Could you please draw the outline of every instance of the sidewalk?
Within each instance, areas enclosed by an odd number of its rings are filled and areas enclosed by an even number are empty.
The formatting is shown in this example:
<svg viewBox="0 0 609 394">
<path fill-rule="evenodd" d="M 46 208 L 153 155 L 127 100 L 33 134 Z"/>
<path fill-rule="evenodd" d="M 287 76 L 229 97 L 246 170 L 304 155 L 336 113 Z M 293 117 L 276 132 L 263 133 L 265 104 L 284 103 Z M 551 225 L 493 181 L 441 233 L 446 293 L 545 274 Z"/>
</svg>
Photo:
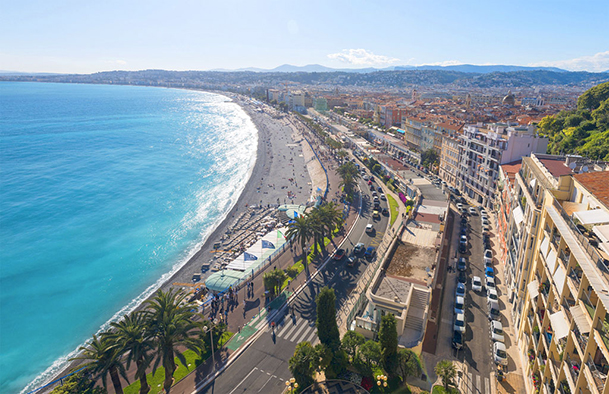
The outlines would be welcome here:
<svg viewBox="0 0 609 394">
<path fill-rule="evenodd" d="M 518 348 L 517 334 L 517 330 L 513 323 L 511 314 L 509 312 L 511 305 L 508 300 L 505 276 L 505 268 L 503 264 L 498 264 L 495 257 L 500 255 L 499 242 L 499 238 L 496 232 L 497 228 L 496 218 L 494 214 L 489 214 L 491 229 L 491 244 L 494 256 L 493 261 L 497 277 L 500 281 L 497 285 L 500 304 L 503 304 L 502 313 L 503 330 L 507 336 L 505 339 L 506 349 L 509 361 L 507 374 L 505 376 L 503 381 L 497 383 L 497 393 L 509 393 L 526 392 L 522 366 Z"/>
</svg>

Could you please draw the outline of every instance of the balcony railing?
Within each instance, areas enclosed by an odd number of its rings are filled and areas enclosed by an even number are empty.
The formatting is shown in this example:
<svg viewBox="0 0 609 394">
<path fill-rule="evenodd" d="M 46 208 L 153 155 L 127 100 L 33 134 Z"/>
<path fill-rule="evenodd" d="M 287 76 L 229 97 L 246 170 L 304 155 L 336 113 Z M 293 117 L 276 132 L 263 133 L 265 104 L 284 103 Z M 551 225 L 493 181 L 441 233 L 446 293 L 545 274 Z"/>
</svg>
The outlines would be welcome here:
<svg viewBox="0 0 609 394">
<path fill-rule="evenodd" d="M 568 267 L 568 265 L 570 257 L 570 253 L 566 253 L 564 248 L 563 250 L 561 250 L 559 254 L 559 258 L 563 263 L 565 267 Z"/>
<path fill-rule="evenodd" d="M 596 365 L 589 359 L 586 363 L 586 364 L 590 370 L 591 373 L 594 380 L 594 382 L 599 392 L 602 392 L 605 384 L 605 382 L 607 379 L 607 375 L 600 372 Z"/>
<path fill-rule="evenodd" d="M 571 268 L 569 272 L 569 278 L 571 278 L 576 286 L 575 285 L 576 289 L 579 289 L 581 283 L 582 271 L 577 269 Z"/>
<path fill-rule="evenodd" d="M 605 278 L 609 280 L 609 261 L 605 260 L 598 252 L 595 247 L 591 245 L 586 236 L 584 236 L 574 223 L 571 218 L 566 212 L 563 208 L 560 202 L 554 198 L 553 203 L 554 206 L 560 214 L 571 229 L 582 247 L 587 253 L 592 260 L 602 272 Z"/>
<path fill-rule="evenodd" d="M 588 294 L 584 293 L 582 295 L 582 299 L 581 299 L 585 306 L 586 310 L 590 316 L 591 320 L 594 320 L 594 317 L 596 309 L 596 305 L 593 303 L 591 301 Z"/>
<path fill-rule="evenodd" d="M 577 381 L 580 371 L 581 367 L 581 363 L 572 361 L 568 354 L 565 356 L 565 360 L 567 365 L 573 381 L 576 386 L 577 386 Z"/>
<path fill-rule="evenodd" d="M 605 325 L 603 321 L 599 320 L 599 321 L 596 328 L 597 328 L 605 345 L 606 348 L 609 349 L 609 330 Z"/>
<path fill-rule="evenodd" d="M 581 334 L 577 326 L 575 326 L 573 330 L 573 334 L 574 333 L 581 350 L 582 355 L 585 354 L 586 347 L 588 342 L 588 335 Z"/>
</svg>

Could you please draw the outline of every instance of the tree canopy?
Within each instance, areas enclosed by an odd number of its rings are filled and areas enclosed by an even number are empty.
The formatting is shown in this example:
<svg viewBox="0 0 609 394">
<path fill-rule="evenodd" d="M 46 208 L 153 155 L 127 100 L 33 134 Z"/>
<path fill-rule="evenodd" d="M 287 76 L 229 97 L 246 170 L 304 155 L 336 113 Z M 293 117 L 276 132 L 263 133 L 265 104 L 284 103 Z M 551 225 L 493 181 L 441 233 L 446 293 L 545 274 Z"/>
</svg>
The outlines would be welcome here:
<svg viewBox="0 0 609 394">
<path fill-rule="evenodd" d="M 386 370 L 390 375 L 394 374 L 397 368 L 397 356 L 398 340 L 396 324 L 396 320 L 393 314 L 386 314 L 382 318 L 378 337 L 381 347 L 382 362 Z"/>
<path fill-rule="evenodd" d="M 590 89 L 581 95 L 578 100 L 577 110 L 562 111 L 555 115 L 543 118 L 539 124 L 539 133 L 549 138 L 548 152 L 552 154 L 578 154 L 594 160 L 600 160 L 609 161 L 609 82 L 605 82 Z"/>
<path fill-rule="evenodd" d="M 336 301 L 334 290 L 328 287 L 324 287 L 316 297 L 317 311 L 317 319 L 316 324 L 320 341 L 320 342 L 324 344 L 335 354 L 340 348 L 340 336 L 336 320 L 336 309 L 335 305 Z"/>
</svg>

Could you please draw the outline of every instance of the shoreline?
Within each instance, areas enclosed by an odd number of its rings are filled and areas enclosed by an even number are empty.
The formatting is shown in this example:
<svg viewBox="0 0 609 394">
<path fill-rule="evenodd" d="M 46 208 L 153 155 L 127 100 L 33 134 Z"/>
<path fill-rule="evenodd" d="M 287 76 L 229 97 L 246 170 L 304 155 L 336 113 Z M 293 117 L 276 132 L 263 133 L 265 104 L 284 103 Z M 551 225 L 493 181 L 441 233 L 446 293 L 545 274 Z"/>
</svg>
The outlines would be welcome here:
<svg viewBox="0 0 609 394">
<path fill-rule="evenodd" d="M 256 185 L 264 185 L 264 178 L 273 170 L 285 172 L 287 168 L 274 162 L 283 161 L 279 158 L 280 146 L 275 146 L 270 142 L 273 132 L 277 132 L 283 128 L 288 128 L 292 131 L 285 138 L 291 143 L 290 151 L 297 145 L 301 152 L 306 141 L 302 138 L 297 141 L 289 141 L 293 137 L 295 132 L 283 118 L 279 119 L 272 118 L 268 112 L 269 107 L 265 104 L 265 113 L 257 113 L 255 106 L 249 102 L 250 98 L 234 93 L 220 92 L 195 89 L 182 89 L 202 92 L 223 96 L 231 103 L 238 105 L 249 118 L 256 129 L 258 137 L 256 158 L 245 185 L 232 207 L 226 213 L 211 233 L 201 240 L 197 250 L 188 257 L 185 263 L 160 284 L 156 283 L 164 277 L 169 271 L 155 282 L 142 291 L 135 301 L 143 294 L 150 292 L 149 296 L 144 296 L 131 308 L 129 303 L 116 312 L 112 316 L 102 327 L 112 321 L 117 321 L 125 315 L 133 311 L 142 310 L 147 302 L 160 290 L 166 291 L 174 286 L 173 283 L 192 283 L 191 277 L 194 272 L 201 272 L 201 264 L 209 260 L 213 244 L 225 233 L 234 219 L 247 210 L 246 205 L 257 205 L 263 200 L 263 205 L 270 204 L 269 196 L 263 197 Z M 40 384 L 42 386 L 67 374 L 82 362 L 65 362 L 65 366 L 59 368 L 57 373 L 50 374 L 51 378 Z M 304 166 L 305 179 L 309 180 L 305 193 L 306 201 L 301 200 L 303 196 L 299 196 L 297 202 L 303 204 L 307 202 L 313 194 L 312 180 L 305 161 Z M 25 392 L 29 385 L 46 372 L 46 369 L 33 380 L 20 392 Z M 199 283 L 203 283 L 211 271 L 207 271 Z M 41 389 L 38 393 L 50 392 L 54 387 L 47 389 Z M 65 357 L 57 358 L 56 362 Z M 274 199 L 277 193 L 272 193 Z M 52 368 L 52 363 L 47 369 Z M 279 142 L 279 138 L 273 141 Z"/>
</svg>

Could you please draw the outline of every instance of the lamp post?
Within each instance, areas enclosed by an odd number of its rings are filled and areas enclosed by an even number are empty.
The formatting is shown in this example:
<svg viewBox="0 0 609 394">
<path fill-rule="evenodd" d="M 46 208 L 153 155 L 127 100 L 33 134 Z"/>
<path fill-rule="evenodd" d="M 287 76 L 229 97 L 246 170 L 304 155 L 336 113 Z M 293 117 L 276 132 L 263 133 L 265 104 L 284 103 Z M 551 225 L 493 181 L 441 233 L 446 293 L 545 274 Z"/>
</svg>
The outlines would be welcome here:
<svg viewBox="0 0 609 394">
<path fill-rule="evenodd" d="M 210 329 L 206 326 L 203 327 L 205 332 L 209 331 L 210 335 L 210 343 L 212 354 L 212 371 L 215 371 L 215 358 L 214 351 L 213 332 L 213 325 Z M 218 319 L 214 319 L 214 321 L 212 322 L 214 326 L 218 323 Z"/>
<path fill-rule="evenodd" d="M 377 386 L 379 386 L 379 388 L 386 388 L 387 386 L 387 376 L 383 375 L 378 375 L 377 377 L 376 375 L 377 382 Z"/>
<path fill-rule="evenodd" d="M 297 382 L 296 384 L 295 378 L 290 378 L 289 380 L 285 382 L 286 387 L 288 392 L 292 392 L 296 390 L 298 387 L 299 386 Z"/>
</svg>

